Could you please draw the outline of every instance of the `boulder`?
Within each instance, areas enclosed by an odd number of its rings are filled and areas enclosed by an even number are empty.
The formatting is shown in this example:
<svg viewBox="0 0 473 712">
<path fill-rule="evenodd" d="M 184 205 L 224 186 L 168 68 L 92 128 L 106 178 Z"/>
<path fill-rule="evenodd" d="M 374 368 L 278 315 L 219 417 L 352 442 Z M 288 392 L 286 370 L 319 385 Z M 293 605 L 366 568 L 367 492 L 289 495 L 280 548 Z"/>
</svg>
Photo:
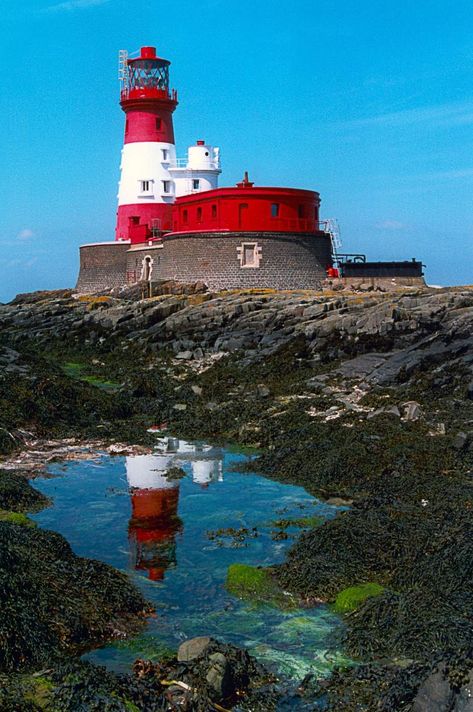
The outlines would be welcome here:
<svg viewBox="0 0 473 712">
<path fill-rule="evenodd" d="M 178 649 L 177 658 L 179 662 L 188 662 L 197 658 L 204 654 L 212 641 L 212 638 L 205 636 L 200 636 L 187 640 L 180 645 Z"/>
<path fill-rule="evenodd" d="M 193 352 L 189 350 L 185 350 L 187 351 L 182 351 L 176 354 L 175 358 L 181 360 L 191 360 L 193 357 Z"/>
<path fill-rule="evenodd" d="M 415 421 L 422 417 L 422 409 L 419 403 L 415 401 L 408 401 L 402 404 L 403 414 L 403 418 L 407 421 Z"/>
<path fill-rule="evenodd" d="M 209 660 L 210 666 L 206 676 L 207 683 L 213 688 L 218 698 L 223 699 L 230 697 L 235 693 L 235 680 L 230 666 L 224 654 L 220 652 L 215 652 L 209 656 Z"/>
</svg>

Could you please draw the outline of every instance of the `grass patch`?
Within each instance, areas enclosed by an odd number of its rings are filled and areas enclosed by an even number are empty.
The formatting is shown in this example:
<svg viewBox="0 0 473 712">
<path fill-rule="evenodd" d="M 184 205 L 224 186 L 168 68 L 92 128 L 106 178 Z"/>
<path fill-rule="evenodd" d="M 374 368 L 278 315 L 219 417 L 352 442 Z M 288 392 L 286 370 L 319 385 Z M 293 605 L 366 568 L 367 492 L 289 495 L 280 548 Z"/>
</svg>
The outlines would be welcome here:
<svg viewBox="0 0 473 712">
<path fill-rule="evenodd" d="M 358 608 L 363 602 L 369 598 L 380 595 L 385 591 L 384 587 L 376 583 L 366 583 L 349 587 L 342 590 L 337 596 L 333 605 L 333 609 L 336 613 L 345 614 L 352 612 Z"/>
</svg>

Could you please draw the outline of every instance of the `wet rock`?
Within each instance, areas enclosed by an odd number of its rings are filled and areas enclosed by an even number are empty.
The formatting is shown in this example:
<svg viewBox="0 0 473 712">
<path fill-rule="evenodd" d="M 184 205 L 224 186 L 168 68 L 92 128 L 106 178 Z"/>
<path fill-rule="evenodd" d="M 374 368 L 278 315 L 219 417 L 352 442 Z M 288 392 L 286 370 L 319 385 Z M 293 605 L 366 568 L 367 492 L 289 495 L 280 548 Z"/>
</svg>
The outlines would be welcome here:
<svg viewBox="0 0 473 712">
<path fill-rule="evenodd" d="M 185 471 L 182 468 L 178 467 L 172 467 L 165 472 L 166 479 L 170 481 L 183 479 L 186 475 Z"/>
<path fill-rule="evenodd" d="M 181 360 L 191 360 L 193 357 L 193 352 L 189 350 L 185 350 L 187 351 L 182 351 L 176 354 L 175 358 Z"/>
<path fill-rule="evenodd" d="M 470 670 L 468 677 L 468 682 L 462 686 L 456 698 L 454 706 L 452 712 L 473 712 L 473 670 Z"/>
<path fill-rule="evenodd" d="M 412 712 L 445 712 L 451 709 L 454 698 L 454 693 L 445 674 L 445 667 L 441 665 L 440 669 L 432 674 L 422 683 L 412 704 Z"/>
<path fill-rule="evenodd" d="M 173 409 L 177 411 L 183 411 L 187 410 L 187 404 L 183 403 L 178 403 L 173 405 Z"/>
<path fill-rule="evenodd" d="M 209 655 L 210 666 L 206 676 L 207 681 L 220 699 L 224 699 L 233 695 L 235 691 L 235 683 L 230 666 L 225 656 L 220 651 Z"/>
<path fill-rule="evenodd" d="M 385 412 L 386 412 L 384 408 L 379 408 L 375 410 L 370 412 L 366 417 L 368 418 L 366 419 L 371 419 L 379 416 L 385 414 Z"/>
<path fill-rule="evenodd" d="M 455 436 L 452 444 L 454 448 L 460 450 L 466 447 L 467 444 L 469 439 L 468 435 L 464 432 L 460 430 Z"/>
<path fill-rule="evenodd" d="M 373 354 L 364 354 L 348 361 L 345 362 L 336 370 L 343 375 L 351 378 L 356 377 L 362 377 L 371 373 L 385 363 L 386 359 L 385 355 L 375 353 Z"/>
<path fill-rule="evenodd" d="M 422 417 L 422 409 L 419 403 L 415 401 L 408 401 L 402 404 L 403 414 L 403 418 L 407 421 L 415 421 Z"/>
<path fill-rule="evenodd" d="M 212 638 L 205 636 L 201 636 L 185 641 L 179 646 L 177 656 L 178 661 L 183 662 L 187 662 L 199 657 L 204 654 L 212 641 Z"/>
<path fill-rule="evenodd" d="M 262 398 L 266 398 L 270 396 L 270 389 L 264 384 L 259 384 L 257 387 L 257 395 Z"/>
</svg>

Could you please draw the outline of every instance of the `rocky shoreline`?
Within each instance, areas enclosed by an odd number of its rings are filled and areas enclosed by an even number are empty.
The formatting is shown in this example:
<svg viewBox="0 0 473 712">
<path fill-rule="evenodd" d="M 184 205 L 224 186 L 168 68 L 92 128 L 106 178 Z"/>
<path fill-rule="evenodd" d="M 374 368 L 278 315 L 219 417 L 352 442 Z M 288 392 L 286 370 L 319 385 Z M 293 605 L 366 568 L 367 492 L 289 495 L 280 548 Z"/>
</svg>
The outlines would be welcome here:
<svg viewBox="0 0 473 712">
<path fill-rule="evenodd" d="M 361 664 L 311 686 L 329 710 L 441 711 L 470 709 L 473 661 L 471 509 L 473 505 L 473 290 L 466 288 L 405 290 L 398 293 L 295 293 L 247 292 L 212 294 L 193 287 L 179 294 L 163 294 L 141 302 L 133 292 L 75 299 L 70 292 L 27 294 L 0 308 L 0 450 L 5 460 L 2 467 L 32 476 L 50 458 L 79 454 L 86 440 L 94 447 L 152 446 L 148 426 L 164 425 L 186 437 L 241 444 L 260 453 L 255 466 L 265 475 L 303 486 L 315 496 L 351 501 L 350 510 L 300 536 L 286 562 L 275 570 L 278 582 L 287 590 L 314 600 L 334 601 L 340 595 L 356 603 L 346 613 L 345 649 Z M 0 521 L 6 531 L 20 525 Z M 23 447 L 30 455 L 17 455 Z"/>
</svg>

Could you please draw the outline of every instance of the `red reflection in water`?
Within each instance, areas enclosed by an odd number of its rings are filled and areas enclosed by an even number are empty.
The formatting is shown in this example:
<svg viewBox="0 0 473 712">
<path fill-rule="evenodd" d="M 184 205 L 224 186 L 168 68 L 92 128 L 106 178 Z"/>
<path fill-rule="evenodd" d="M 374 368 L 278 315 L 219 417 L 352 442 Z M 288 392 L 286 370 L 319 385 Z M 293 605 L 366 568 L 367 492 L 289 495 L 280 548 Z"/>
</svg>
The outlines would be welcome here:
<svg viewBox="0 0 473 712">
<path fill-rule="evenodd" d="M 162 580 L 167 569 L 176 564 L 176 551 L 175 536 L 183 527 L 178 515 L 179 483 L 168 479 L 165 474 L 171 464 L 172 456 L 167 453 L 157 453 L 152 455 L 128 457 L 126 463 L 127 478 L 130 489 L 132 515 L 129 524 L 129 541 L 135 569 L 147 571 L 150 580 Z"/>
<path fill-rule="evenodd" d="M 176 534 L 182 530 L 182 523 L 178 516 L 179 487 L 174 488 L 135 490 L 131 491 L 132 516 L 129 523 L 129 538 L 134 557 L 136 570 L 147 570 L 149 578 L 156 581 L 162 580 L 168 567 L 176 564 L 175 541 Z"/>
</svg>

